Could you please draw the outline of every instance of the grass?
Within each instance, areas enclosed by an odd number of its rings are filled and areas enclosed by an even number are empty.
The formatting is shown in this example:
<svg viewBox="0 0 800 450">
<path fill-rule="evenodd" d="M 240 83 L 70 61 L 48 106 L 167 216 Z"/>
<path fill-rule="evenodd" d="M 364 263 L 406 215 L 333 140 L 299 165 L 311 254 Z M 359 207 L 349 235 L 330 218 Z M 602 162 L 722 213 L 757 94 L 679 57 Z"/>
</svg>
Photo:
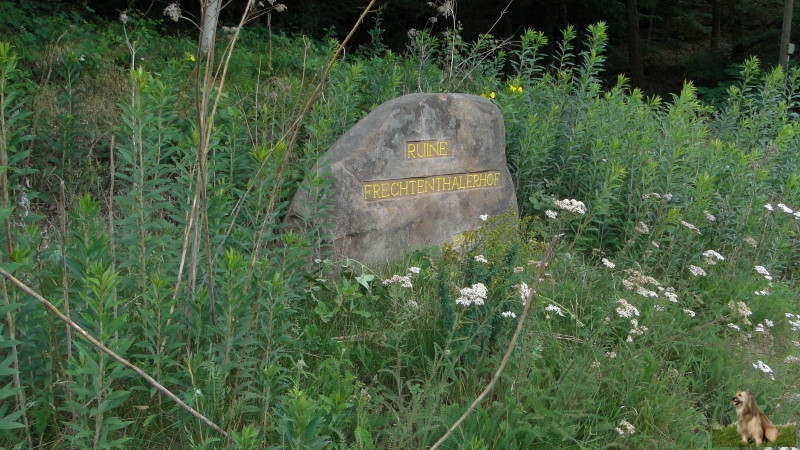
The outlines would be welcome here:
<svg viewBox="0 0 800 450">
<path fill-rule="evenodd" d="M 456 27 L 437 36 L 424 29 L 410 35 L 407 53 L 395 54 L 380 46 L 380 21 L 375 21 L 370 47 L 335 57 L 340 44 L 284 35 L 268 27 L 246 25 L 231 48 L 231 35 L 218 36 L 216 58 L 197 54 L 192 39 L 162 34 L 155 18 L 130 10 L 126 22 L 90 26 L 56 19 L 37 37 L 9 28 L 10 44 L 0 44 L 0 266 L 8 274 L 3 285 L 0 373 L 0 446 L 7 448 L 424 448 L 443 438 L 440 448 L 707 448 L 713 441 L 709 430 L 731 421 L 732 407 L 716 401 L 743 387 L 758 393 L 776 424 L 799 420 L 800 338 L 799 270 L 800 126 L 796 119 L 800 71 L 765 70 L 752 58 L 718 110 L 702 103 L 690 83 L 669 99 L 646 98 L 621 78 L 611 86 L 600 82 L 607 29 L 600 23 L 581 32 L 567 28 L 546 65 L 541 55 L 548 44 L 541 33 L 526 31 L 514 45 L 488 37 L 472 43 L 461 40 Z M 417 250 L 386 264 L 367 265 L 331 254 L 324 221 L 332 214 L 324 196 L 329 181 L 314 175 L 313 166 L 340 135 L 376 106 L 405 92 L 482 93 L 501 109 L 506 123 L 507 154 L 521 213 L 490 217 L 453 247 L 447 244 Z M 283 224 L 288 203 L 305 178 L 316 219 L 290 231 Z M 122 362 L 81 337 L 75 326 L 97 339 Z M 61 312 L 70 329 L 39 305 Z"/>
<path fill-rule="evenodd" d="M 712 431 L 712 448 L 739 448 L 743 447 L 741 440 L 741 436 L 737 433 L 735 424 L 721 428 L 714 428 Z M 745 447 L 796 447 L 796 426 L 793 424 L 777 425 L 780 434 L 778 438 L 775 442 L 766 442 L 759 446 L 756 446 L 752 441 Z"/>
</svg>

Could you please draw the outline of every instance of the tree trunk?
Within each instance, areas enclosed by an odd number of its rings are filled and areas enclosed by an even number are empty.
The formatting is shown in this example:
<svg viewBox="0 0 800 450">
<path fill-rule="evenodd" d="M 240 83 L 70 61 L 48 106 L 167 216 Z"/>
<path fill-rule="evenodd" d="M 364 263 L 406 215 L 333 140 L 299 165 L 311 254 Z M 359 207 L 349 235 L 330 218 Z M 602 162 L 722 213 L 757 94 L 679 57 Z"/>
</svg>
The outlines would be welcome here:
<svg viewBox="0 0 800 450">
<path fill-rule="evenodd" d="M 201 3 L 202 7 L 201 10 L 203 15 L 201 39 L 200 44 L 200 52 L 204 54 L 208 53 L 211 46 L 215 39 L 220 7 L 220 0 L 205 0 Z"/>
<path fill-rule="evenodd" d="M 629 57 L 629 67 L 631 83 L 634 87 L 641 87 L 644 81 L 643 62 L 640 38 L 638 6 L 637 0 L 626 0 L 626 10 L 627 30 Z"/>
<path fill-rule="evenodd" d="M 785 70 L 788 69 L 789 53 L 789 46 L 791 34 L 792 21 L 794 0 L 784 0 L 784 11 L 782 29 L 780 46 L 779 63 Z"/>
<path fill-rule="evenodd" d="M 712 19 L 711 42 L 711 50 L 717 50 L 720 48 L 721 40 L 721 26 L 722 4 L 722 0 L 712 0 Z"/>
</svg>

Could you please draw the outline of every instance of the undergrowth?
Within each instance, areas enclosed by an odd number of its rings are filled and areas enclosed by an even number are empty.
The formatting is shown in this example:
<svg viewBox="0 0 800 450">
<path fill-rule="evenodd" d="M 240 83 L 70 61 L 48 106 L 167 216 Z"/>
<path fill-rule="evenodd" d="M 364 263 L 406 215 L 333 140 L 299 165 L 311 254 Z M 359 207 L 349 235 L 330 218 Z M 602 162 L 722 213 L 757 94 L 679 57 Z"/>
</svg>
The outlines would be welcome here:
<svg viewBox="0 0 800 450">
<path fill-rule="evenodd" d="M 669 99 L 646 98 L 622 77 L 611 87 L 600 84 L 607 27 L 601 23 L 586 29 L 583 42 L 567 27 L 552 63 L 544 63 L 545 36 L 530 29 L 512 43 L 485 36 L 472 43 L 461 40 L 456 20 L 443 35 L 415 29 L 405 54 L 394 54 L 381 45 L 380 20 L 374 21 L 371 45 L 334 59 L 338 46 L 247 24 L 217 36 L 217 54 L 199 54 L 190 40 L 160 35 L 155 20 L 130 10 L 123 21 L 103 27 L 57 20 L 38 38 L 17 27 L 0 46 L 0 266 L 3 270 L 0 336 L 0 448 L 423 448 L 437 441 L 491 379 L 516 329 L 527 289 L 537 285 L 530 313 L 504 372 L 489 395 L 443 445 L 447 448 L 698 448 L 710 445 L 712 428 L 736 421 L 730 398 L 739 388 L 756 392 L 774 423 L 796 422 L 799 414 L 800 312 L 798 281 L 800 185 L 798 103 L 800 71 L 762 71 L 752 58 L 717 110 L 701 103 L 691 83 Z M 324 228 L 290 229 L 282 222 L 298 184 L 323 194 L 329 180 L 312 175 L 313 165 L 334 141 L 374 107 L 405 92 L 464 92 L 488 97 L 503 111 L 509 162 L 521 213 L 490 217 L 460 244 L 416 250 L 388 266 L 372 266 L 331 255 Z M 160 383 L 184 405 L 82 337 L 77 326 Z M 38 293 L 76 325 L 61 322 L 23 287 Z M 321 194 L 313 210 L 321 219 L 332 213 Z M 558 243 L 552 256 L 544 250 L 555 236 Z"/>
</svg>

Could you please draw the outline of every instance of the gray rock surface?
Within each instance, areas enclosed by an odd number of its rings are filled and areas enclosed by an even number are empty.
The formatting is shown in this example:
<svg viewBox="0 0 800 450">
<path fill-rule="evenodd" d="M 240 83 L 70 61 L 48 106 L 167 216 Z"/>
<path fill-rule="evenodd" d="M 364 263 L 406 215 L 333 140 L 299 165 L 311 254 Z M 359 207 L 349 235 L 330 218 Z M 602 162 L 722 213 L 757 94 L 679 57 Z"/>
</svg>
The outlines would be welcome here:
<svg viewBox="0 0 800 450">
<path fill-rule="evenodd" d="M 515 190 L 506 164 L 504 123 L 499 109 L 488 100 L 478 96 L 462 94 L 409 94 L 382 104 L 341 137 L 320 161 L 317 169 L 326 170 L 332 181 L 329 192 L 333 206 L 331 214 L 323 218 L 337 255 L 365 262 L 382 262 L 396 258 L 413 249 L 451 242 L 458 234 L 481 226 L 481 215 L 498 215 L 517 208 Z M 290 205 L 289 220 L 296 224 L 304 223 L 309 216 L 307 191 L 300 189 Z"/>
</svg>

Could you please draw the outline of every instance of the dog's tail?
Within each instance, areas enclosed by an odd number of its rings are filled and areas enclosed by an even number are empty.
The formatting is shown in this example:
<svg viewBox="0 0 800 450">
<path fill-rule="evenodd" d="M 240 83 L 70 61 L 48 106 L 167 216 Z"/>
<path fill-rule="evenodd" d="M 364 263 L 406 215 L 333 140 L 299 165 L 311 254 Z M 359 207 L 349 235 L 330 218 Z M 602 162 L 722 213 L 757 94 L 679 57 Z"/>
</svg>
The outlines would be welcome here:
<svg viewBox="0 0 800 450">
<path fill-rule="evenodd" d="M 780 434 L 779 430 L 773 425 L 769 425 L 769 426 L 765 428 L 764 432 L 767 439 L 771 442 L 775 442 Z"/>
</svg>

